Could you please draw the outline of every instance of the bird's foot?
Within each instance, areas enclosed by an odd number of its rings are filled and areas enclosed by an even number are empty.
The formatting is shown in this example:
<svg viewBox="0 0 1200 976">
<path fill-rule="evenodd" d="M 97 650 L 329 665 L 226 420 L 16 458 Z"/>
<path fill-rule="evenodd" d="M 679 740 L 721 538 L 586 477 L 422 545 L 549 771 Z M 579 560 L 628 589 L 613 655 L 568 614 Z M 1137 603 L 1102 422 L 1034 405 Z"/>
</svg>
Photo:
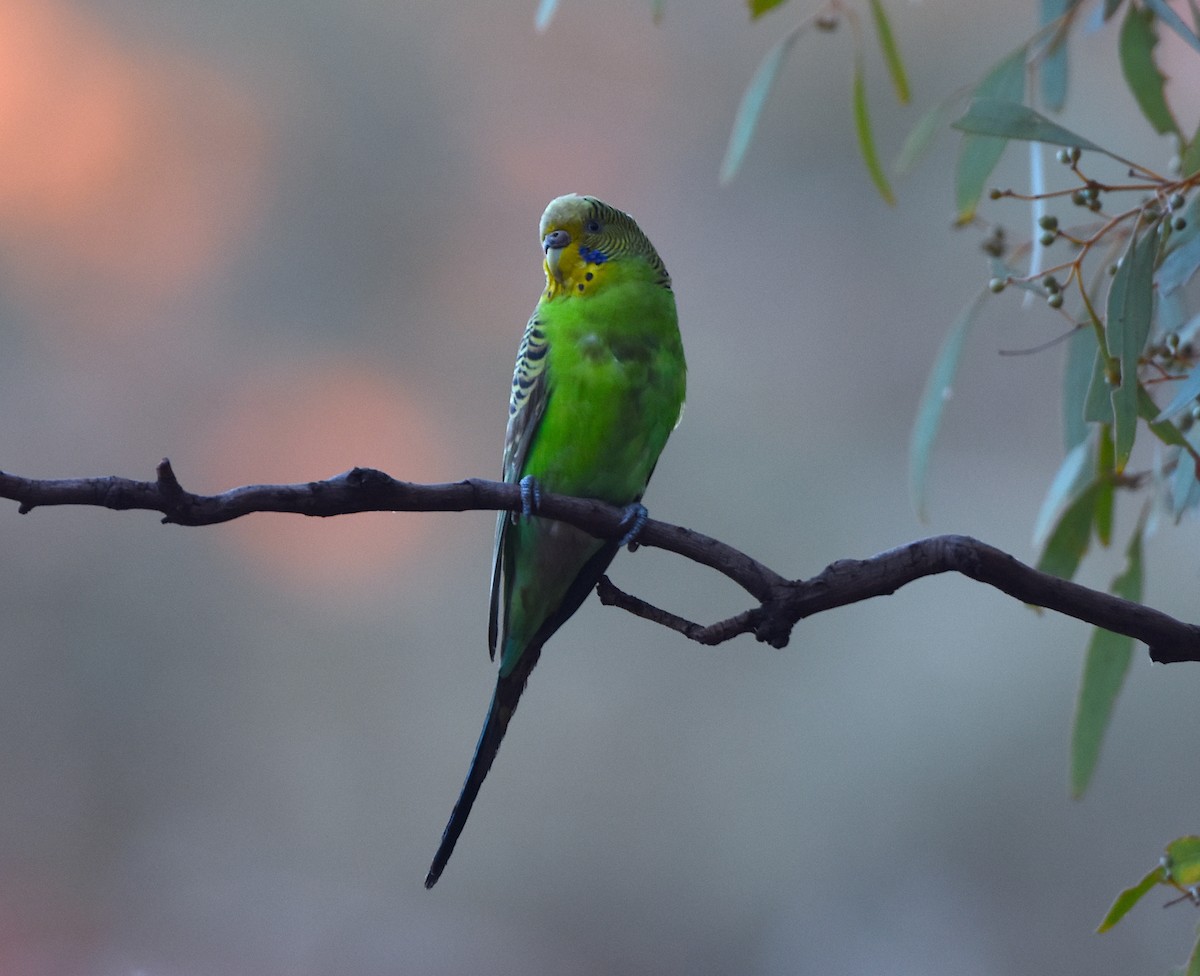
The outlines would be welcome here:
<svg viewBox="0 0 1200 976">
<path fill-rule="evenodd" d="M 521 515 L 528 518 L 535 514 L 541 503 L 541 486 L 532 475 L 527 475 L 519 481 L 520 494 L 522 506 Z"/>
<path fill-rule="evenodd" d="M 620 527 L 626 530 L 618 544 L 618 548 L 628 547 L 631 552 L 636 550 L 638 546 L 637 540 L 641 533 L 648 519 L 648 510 L 639 502 L 635 502 L 625 507 L 620 523 Z"/>
</svg>

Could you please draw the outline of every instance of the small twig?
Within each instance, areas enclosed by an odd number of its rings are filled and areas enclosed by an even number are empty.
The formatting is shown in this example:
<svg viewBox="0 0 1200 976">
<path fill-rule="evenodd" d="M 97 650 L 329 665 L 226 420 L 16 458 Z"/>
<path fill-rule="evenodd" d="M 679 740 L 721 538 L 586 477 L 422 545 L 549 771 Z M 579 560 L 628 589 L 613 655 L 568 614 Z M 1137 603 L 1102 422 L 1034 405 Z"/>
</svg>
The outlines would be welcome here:
<svg viewBox="0 0 1200 976">
<path fill-rule="evenodd" d="M 737 615 L 707 626 L 692 622 L 621 591 L 605 577 L 598 586 L 602 601 L 679 632 L 690 639 L 713 646 L 747 632 L 775 647 L 785 647 L 795 625 L 805 618 L 830 609 L 889 594 L 915 579 L 954 571 L 997 588 L 1020 601 L 1053 610 L 1147 643 L 1152 660 L 1163 663 L 1200 660 L 1200 626 L 1182 622 L 1151 608 L 1038 571 L 1002 551 L 970 537 L 950 535 L 922 539 L 866 559 L 837 561 L 811 579 L 788 579 L 731 546 L 689 529 L 652 519 L 646 522 L 637 543 L 671 551 L 722 573 L 746 590 L 758 603 Z M 140 509 L 161 512 L 165 523 L 198 526 L 221 523 L 256 512 L 286 512 L 322 517 L 369 511 L 414 511 L 521 510 L 520 489 L 516 484 L 473 479 L 447 484 L 423 485 L 399 481 L 375 469 L 357 468 L 329 479 L 302 484 L 244 486 L 214 495 L 197 495 L 183 489 L 165 458 L 152 482 L 113 477 L 51 480 L 28 479 L 0 471 L 0 497 L 18 501 L 22 513 L 53 505 L 93 505 L 118 510 Z M 624 534 L 623 509 L 593 500 L 543 494 L 538 516 L 569 522 L 601 538 L 618 539 Z"/>
</svg>

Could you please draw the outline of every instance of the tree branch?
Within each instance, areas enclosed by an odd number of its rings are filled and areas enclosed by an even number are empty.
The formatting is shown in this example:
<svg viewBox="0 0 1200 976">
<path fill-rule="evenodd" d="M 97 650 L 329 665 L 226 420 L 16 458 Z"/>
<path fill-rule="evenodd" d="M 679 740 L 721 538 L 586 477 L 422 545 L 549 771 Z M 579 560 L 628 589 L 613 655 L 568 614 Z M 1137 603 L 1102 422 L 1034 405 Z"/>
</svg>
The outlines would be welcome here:
<svg viewBox="0 0 1200 976">
<path fill-rule="evenodd" d="M 997 588 L 1022 602 L 1051 609 L 1147 643 L 1152 660 L 1163 663 L 1200 660 L 1200 628 L 1145 606 L 1034 570 L 1003 551 L 967 536 L 947 535 L 919 540 L 863 560 L 839 560 L 808 580 L 788 579 L 731 546 L 689 529 L 648 519 L 637 544 L 665 549 L 722 573 L 747 591 L 758 604 L 731 618 L 707 626 L 694 623 L 621 591 L 605 577 L 597 587 L 601 600 L 679 632 L 690 639 L 712 646 L 747 632 L 775 647 L 785 647 L 795 625 L 802 619 L 833 608 L 892 593 L 914 579 L 954 571 Z M 0 471 L 0 497 L 19 501 L 21 514 L 52 505 L 91 505 L 117 510 L 147 510 L 162 513 L 164 523 L 191 526 L 213 525 L 257 512 L 283 512 L 323 517 L 370 511 L 414 511 L 521 510 L 520 490 L 516 484 L 474 479 L 445 484 L 423 485 L 399 481 L 375 469 L 356 468 L 326 480 L 301 484 L 244 486 L 210 496 L 184 491 L 166 458 L 158 466 L 154 482 L 113 477 L 48 480 L 28 479 Z M 625 531 L 620 508 L 592 500 L 543 493 L 538 510 L 539 516 L 565 521 L 604 539 L 619 538 Z"/>
</svg>

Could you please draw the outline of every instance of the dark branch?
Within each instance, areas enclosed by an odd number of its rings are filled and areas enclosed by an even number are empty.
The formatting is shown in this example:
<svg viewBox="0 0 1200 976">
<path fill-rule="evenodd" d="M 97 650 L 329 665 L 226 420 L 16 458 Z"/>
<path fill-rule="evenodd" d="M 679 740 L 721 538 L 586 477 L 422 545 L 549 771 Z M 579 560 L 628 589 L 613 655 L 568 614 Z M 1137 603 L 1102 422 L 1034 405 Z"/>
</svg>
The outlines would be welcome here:
<svg viewBox="0 0 1200 976">
<path fill-rule="evenodd" d="M 656 520 L 648 520 L 637 543 L 664 549 L 721 572 L 751 594 L 758 604 L 727 620 L 706 626 L 688 621 L 619 590 L 605 577 L 598 588 L 602 601 L 627 610 L 705 644 L 717 644 L 747 632 L 776 647 L 785 646 L 796 623 L 816 613 L 894 592 L 914 579 L 955 571 L 994 587 L 1023 602 L 1051 609 L 1147 643 L 1152 660 L 1164 663 L 1200 660 L 1200 628 L 1139 604 L 1040 572 L 998 549 L 966 536 L 950 535 L 923 539 L 863 560 L 840 560 L 808 580 L 789 580 L 736 549 L 700 533 Z M 302 484 L 244 486 L 210 496 L 184 491 L 165 458 L 152 482 L 113 477 L 51 480 L 28 479 L 0 472 L 0 497 L 19 501 L 21 513 L 52 505 L 93 505 L 118 510 L 149 510 L 161 513 L 165 523 L 189 526 L 213 525 L 256 512 L 282 512 L 324 517 L 370 511 L 520 510 L 518 485 L 475 479 L 446 484 L 422 485 L 398 481 L 374 469 L 356 468 L 326 480 Z M 544 493 L 537 514 L 568 522 L 605 539 L 623 536 L 622 509 L 598 501 Z"/>
</svg>

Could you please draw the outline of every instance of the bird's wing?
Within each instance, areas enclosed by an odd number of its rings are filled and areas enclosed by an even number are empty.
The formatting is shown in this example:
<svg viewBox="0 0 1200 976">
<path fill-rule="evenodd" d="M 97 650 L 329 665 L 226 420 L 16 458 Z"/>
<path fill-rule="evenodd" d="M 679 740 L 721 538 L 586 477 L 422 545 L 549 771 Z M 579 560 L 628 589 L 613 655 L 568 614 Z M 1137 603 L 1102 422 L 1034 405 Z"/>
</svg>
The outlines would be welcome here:
<svg viewBox="0 0 1200 976">
<path fill-rule="evenodd" d="M 547 404 L 546 362 L 549 346 L 538 311 L 528 321 L 518 352 L 509 403 L 509 412 L 503 456 L 502 480 L 511 483 L 520 481 L 527 456 Z M 501 511 L 498 515 L 492 567 L 488 640 L 490 656 L 494 659 L 500 631 L 502 553 L 507 526 L 513 521 L 509 512 Z"/>
</svg>

